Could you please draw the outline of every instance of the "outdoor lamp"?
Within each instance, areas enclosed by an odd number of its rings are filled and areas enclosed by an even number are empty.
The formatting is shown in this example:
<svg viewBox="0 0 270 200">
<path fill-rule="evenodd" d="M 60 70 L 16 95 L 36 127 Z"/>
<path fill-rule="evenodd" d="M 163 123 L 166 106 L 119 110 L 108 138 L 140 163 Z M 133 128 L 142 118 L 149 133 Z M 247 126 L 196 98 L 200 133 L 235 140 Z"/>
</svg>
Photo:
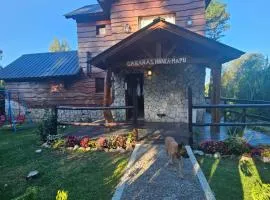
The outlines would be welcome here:
<svg viewBox="0 0 270 200">
<path fill-rule="evenodd" d="M 152 71 L 153 70 L 149 69 L 147 71 L 147 76 L 152 76 Z"/>
<path fill-rule="evenodd" d="M 192 26 L 193 25 L 193 21 L 190 16 L 187 20 L 186 25 L 188 26 Z"/>
</svg>

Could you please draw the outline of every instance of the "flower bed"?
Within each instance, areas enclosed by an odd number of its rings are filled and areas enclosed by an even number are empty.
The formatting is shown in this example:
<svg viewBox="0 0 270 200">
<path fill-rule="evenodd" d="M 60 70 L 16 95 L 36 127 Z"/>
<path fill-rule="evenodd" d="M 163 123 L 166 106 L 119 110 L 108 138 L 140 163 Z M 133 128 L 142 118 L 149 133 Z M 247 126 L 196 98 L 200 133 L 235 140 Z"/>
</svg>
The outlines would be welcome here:
<svg viewBox="0 0 270 200">
<path fill-rule="evenodd" d="M 136 144 L 137 136 L 137 131 L 135 128 L 134 130 L 126 134 L 120 135 L 116 135 L 108 137 L 101 137 L 93 139 L 88 136 L 81 137 L 69 136 L 65 138 L 59 138 L 53 141 L 48 141 L 48 142 L 53 149 L 65 149 L 75 151 L 79 151 L 83 152 L 99 150 L 100 151 L 104 151 L 117 152 L 115 151 L 123 152 L 133 150 Z"/>
<path fill-rule="evenodd" d="M 222 141 L 208 141 L 202 142 L 199 146 L 199 148 L 204 154 L 212 156 L 215 155 L 220 154 L 220 155 L 225 157 L 230 156 L 239 156 L 244 155 L 250 157 L 258 157 L 265 162 L 270 162 L 270 147 L 263 147 L 255 148 L 249 145 L 247 141 L 241 137 L 235 136 L 234 136 Z M 216 156 L 219 157 L 221 156 Z"/>
</svg>

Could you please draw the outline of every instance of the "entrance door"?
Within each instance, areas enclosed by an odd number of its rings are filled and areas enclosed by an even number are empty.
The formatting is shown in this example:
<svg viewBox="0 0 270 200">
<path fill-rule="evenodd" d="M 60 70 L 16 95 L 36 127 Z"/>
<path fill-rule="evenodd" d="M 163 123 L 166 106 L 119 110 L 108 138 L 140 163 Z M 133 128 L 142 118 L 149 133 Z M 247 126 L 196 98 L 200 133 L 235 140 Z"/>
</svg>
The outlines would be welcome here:
<svg viewBox="0 0 270 200">
<path fill-rule="evenodd" d="M 126 83 L 125 87 L 126 93 L 125 91 L 126 105 L 129 106 L 135 106 L 134 101 L 137 101 L 137 110 L 138 118 L 144 118 L 144 101 L 143 82 L 144 78 L 143 74 L 130 74 L 126 76 Z M 129 109 L 127 112 L 127 118 L 128 120 L 132 118 L 134 113 L 133 114 L 133 110 Z"/>
</svg>

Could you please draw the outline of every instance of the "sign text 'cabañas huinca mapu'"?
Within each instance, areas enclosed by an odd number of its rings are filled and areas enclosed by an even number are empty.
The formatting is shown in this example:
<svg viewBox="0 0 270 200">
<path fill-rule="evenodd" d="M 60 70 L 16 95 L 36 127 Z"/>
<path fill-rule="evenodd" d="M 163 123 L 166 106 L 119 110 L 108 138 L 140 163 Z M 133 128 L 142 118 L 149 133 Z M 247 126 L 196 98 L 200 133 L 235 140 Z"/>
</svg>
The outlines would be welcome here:
<svg viewBox="0 0 270 200">
<path fill-rule="evenodd" d="M 149 66 L 159 65 L 172 64 L 178 64 L 187 63 L 187 58 L 185 57 L 178 57 L 174 58 L 155 58 L 143 59 L 137 60 L 127 61 L 126 65 L 129 67 Z"/>
</svg>

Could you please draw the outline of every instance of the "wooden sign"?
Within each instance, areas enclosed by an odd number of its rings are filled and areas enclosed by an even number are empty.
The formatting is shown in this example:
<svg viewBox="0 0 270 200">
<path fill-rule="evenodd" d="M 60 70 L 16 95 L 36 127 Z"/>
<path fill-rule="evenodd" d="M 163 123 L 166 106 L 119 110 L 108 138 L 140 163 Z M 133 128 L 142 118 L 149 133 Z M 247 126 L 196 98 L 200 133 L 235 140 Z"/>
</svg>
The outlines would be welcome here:
<svg viewBox="0 0 270 200">
<path fill-rule="evenodd" d="M 187 57 L 176 57 L 174 58 L 155 58 L 143 59 L 137 60 L 127 61 L 126 65 L 129 67 L 149 66 L 160 65 L 169 65 L 180 64 L 187 63 Z"/>
</svg>

